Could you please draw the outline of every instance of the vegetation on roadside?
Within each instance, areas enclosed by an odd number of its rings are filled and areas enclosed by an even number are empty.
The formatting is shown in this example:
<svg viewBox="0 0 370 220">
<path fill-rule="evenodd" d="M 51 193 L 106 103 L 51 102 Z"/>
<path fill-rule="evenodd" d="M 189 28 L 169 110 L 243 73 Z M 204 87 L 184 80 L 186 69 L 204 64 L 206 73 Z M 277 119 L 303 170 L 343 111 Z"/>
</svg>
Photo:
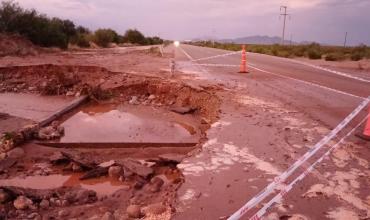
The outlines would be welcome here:
<svg viewBox="0 0 370 220">
<path fill-rule="evenodd" d="M 272 45 L 258 45 L 252 44 L 246 45 L 246 51 L 251 52 L 265 54 L 276 56 L 289 58 L 300 57 L 306 57 L 310 59 L 324 59 L 328 61 L 338 61 L 348 59 L 355 61 L 363 59 L 370 59 L 370 47 L 364 45 L 360 45 L 356 47 L 327 46 L 325 46 L 315 43 L 307 45 L 280 45 L 276 44 Z M 238 51 L 241 50 L 241 45 L 232 43 L 221 43 L 209 41 L 199 41 L 190 43 L 194 45 L 206 47 L 216 48 L 234 51 Z"/>
<path fill-rule="evenodd" d="M 163 40 L 158 37 L 145 37 L 142 33 L 137 30 L 127 30 L 123 36 L 111 29 L 99 29 L 92 33 L 87 27 L 77 26 L 71 20 L 64 20 L 57 18 L 50 18 L 45 15 L 39 13 L 33 9 L 30 10 L 21 8 L 18 4 L 11 1 L 3 1 L 0 6 L 0 33 L 11 34 L 18 34 L 28 39 L 36 45 L 44 47 L 58 47 L 64 49 L 68 48 L 69 43 L 70 44 L 78 45 L 80 47 L 90 47 L 90 42 L 93 42 L 101 47 L 107 47 L 113 43 L 118 44 L 152 45 L 157 44 L 162 44 Z"/>
</svg>

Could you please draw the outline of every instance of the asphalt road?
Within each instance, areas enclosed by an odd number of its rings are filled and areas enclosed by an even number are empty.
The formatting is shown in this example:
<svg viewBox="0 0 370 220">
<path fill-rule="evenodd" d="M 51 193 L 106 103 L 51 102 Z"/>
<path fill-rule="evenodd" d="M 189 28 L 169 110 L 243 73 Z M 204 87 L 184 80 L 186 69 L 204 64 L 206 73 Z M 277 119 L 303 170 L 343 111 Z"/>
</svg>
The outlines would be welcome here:
<svg viewBox="0 0 370 220">
<path fill-rule="evenodd" d="M 370 93 L 370 83 L 356 79 L 352 75 L 348 77 L 293 62 L 291 60 L 264 55 L 247 53 L 250 74 L 239 74 L 240 54 L 209 59 L 209 57 L 230 53 L 230 51 L 186 45 L 174 49 L 177 66 L 185 80 L 202 85 L 212 84 L 225 88 L 220 94 L 222 101 L 220 121 L 208 131 L 208 142 L 203 146 L 203 150 L 194 157 L 188 159 L 180 164 L 186 180 L 180 189 L 178 213 L 174 219 L 218 219 L 228 216 L 237 210 L 265 187 L 278 175 L 285 170 L 348 116 Z M 333 152 L 332 156 L 315 169 L 315 175 L 311 174 L 286 195 L 282 204 L 268 211 L 267 215 L 273 219 L 288 219 L 287 216 L 301 215 L 311 219 L 359 219 L 370 216 L 370 205 L 366 205 L 370 194 L 368 187 L 369 178 L 361 178 L 370 175 L 359 171 L 368 169 L 370 157 L 370 144 L 359 141 L 353 135 L 346 139 L 346 144 L 341 145 L 342 149 Z M 333 143 L 352 129 L 368 114 L 364 109 L 353 121 L 334 138 Z M 343 183 L 352 180 L 342 176 L 350 173 L 358 184 L 352 187 Z M 225 64 L 225 66 L 198 66 L 198 64 Z M 242 219 L 249 219 L 256 209 L 245 215 Z M 303 167 L 295 176 L 304 171 Z M 339 217 L 333 214 L 338 213 Z"/>
<path fill-rule="evenodd" d="M 288 103 L 304 109 L 306 113 L 312 115 L 315 119 L 323 121 L 327 126 L 335 126 L 365 98 L 370 97 L 370 82 L 365 82 L 293 62 L 289 59 L 254 53 L 247 53 L 247 63 L 250 73 L 246 74 L 238 74 L 240 59 L 240 54 L 197 61 L 193 63 L 200 64 L 220 64 L 235 65 L 235 67 L 201 67 L 211 73 L 208 77 L 221 82 L 232 80 L 245 80 L 250 79 L 262 82 L 274 90 L 279 90 L 272 93 L 283 99 Z M 195 60 L 230 53 L 230 51 L 186 45 L 182 45 L 177 54 L 177 60 L 185 60 L 191 58 Z M 185 58 L 180 54 L 184 52 L 187 54 Z"/>
</svg>

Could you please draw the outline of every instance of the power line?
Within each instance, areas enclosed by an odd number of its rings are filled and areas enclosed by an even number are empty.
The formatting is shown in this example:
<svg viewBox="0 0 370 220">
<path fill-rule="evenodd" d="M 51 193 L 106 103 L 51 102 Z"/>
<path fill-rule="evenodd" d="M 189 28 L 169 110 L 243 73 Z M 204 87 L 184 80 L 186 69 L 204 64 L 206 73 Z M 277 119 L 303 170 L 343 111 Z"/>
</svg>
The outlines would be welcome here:
<svg viewBox="0 0 370 220">
<path fill-rule="evenodd" d="M 283 46 L 285 39 L 285 35 L 286 21 L 286 17 L 291 15 L 289 14 L 287 14 L 287 6 L 280 6 L 280 13 L 283 9 L 283 13 L 279 15 L 284 17 L 283 25 L 282 38 L 281 43 Z"/>
</svg>

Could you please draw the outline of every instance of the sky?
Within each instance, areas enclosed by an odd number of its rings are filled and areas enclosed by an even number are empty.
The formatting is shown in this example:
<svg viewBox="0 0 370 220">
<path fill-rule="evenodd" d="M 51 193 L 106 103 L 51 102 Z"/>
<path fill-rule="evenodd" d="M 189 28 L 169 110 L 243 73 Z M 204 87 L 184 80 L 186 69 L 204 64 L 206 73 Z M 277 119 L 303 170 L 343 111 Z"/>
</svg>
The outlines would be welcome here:
<svg viewBox="0 0 370 220">
<path fill-rule="evenodd" d="M 115 29 L 119 34 L 130 28 L 136 28 L 148 36 L 158 35 L 163 38 L 174 40 L 185 40 L 197 38 L 213 38 L 217 39 L 245 37 L 255 35 L 282 36 L 283 19 L 280 15 L 280 5 L 286 5 L 290 15 L 287 19 L 286 36 L 288 40 L 292 37 L 293 41 L 313 41 L 328 44 L 343 45 L 346 31 L 348 34 L 348 45 L 356 45 L 363 43 L 370 45 L 370 0 L 13 0 L 25 8 L 33 8 L 51 17 L 58 17 L 72 20 L 77 24 L 85 26 L 93 30 L 101 27 Z"/>
</svg>

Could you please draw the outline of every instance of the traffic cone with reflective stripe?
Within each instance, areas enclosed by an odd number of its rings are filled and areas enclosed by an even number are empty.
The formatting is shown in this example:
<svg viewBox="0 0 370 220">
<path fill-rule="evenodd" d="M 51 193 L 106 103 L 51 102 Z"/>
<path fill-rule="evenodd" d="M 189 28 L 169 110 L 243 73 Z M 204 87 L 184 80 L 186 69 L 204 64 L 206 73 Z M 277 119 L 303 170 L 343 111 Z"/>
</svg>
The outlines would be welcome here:
<svg viewBox="0 0 370 220">
<path fill-rule="evenodd" d="M 369 141 L 370 141 L 370 116 L 369 116 L 367 120 L 363 133 L 363 134 L 356 135 L 362 139 Z M 369 115 L 370 115 L 370 105 L 369 107 Z"/>
<path fill-rule="evenodd" d="M 246 52 L 245 45 L 243 45 L 242 48 L 242 58 L 241 62 L 240 69 L 239 73 L 248 73 L 247 69 L 246 60 Z"/>
</svg>

